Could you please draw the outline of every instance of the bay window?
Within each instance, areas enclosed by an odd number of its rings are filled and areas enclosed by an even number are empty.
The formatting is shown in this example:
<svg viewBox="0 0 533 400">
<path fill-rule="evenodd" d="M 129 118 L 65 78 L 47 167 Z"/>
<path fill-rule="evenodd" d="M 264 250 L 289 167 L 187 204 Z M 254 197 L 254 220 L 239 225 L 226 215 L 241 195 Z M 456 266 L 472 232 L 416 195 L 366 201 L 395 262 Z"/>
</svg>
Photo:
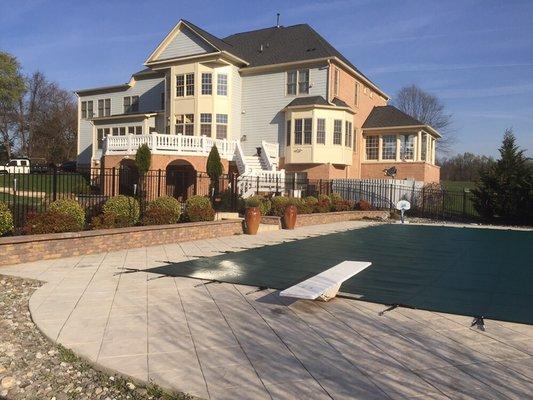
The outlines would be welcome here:
<svg viewBox="0 0 533 400">
<path fill-rule="evenodd" d="M 345 146 L 347 147 L 351 147 L 352 145 L 352 122 L 348 121 L 346 121 L 345 124 Z"/>
<path fill-rule="evenodd" d="M 377 160 L 378 158 L 379 146 L 379 137 L 377 136 L 367 136 L 366 139 L 366 159 L 369 160 Z"/>
<path fill-rule="evenodd" d="M 291 145 L 291 120 L 288 120 L 286 123 L 286 145 L 289 146 Z"/>
<path fill-rule="evenodd" d="M 297 145 L 301 145 L 302 143 L 303 129 L 303 120 L 301 119 L 295 119 L 294 138 L 294 144 Z"/>
<path fill-rule="evenodd" d="M 395 160 L 396 158 L 397 139 L 396 135 L 384 135 L 382 138 L 382 159 L 385 160 Z"/>
<path fill-rule="evenodd" d="M 176 76 L 176 97 L 193 96 L 194 94 L 194 73 L 190 73 L 188 74 L 181 74 Z"/>
<path fill-rule="evenodd" d="M 228 115 L 226 114 L 216 114 L 216 135 L 217 139 L 226 139 L 227 137 L 227 133 Z"/>
<path fill-rule="evenodd" d="M 210 73 L 202 73 L 202 82 L 201 87 L 202 95 L 211 95 L 212 93 L 212 74 Z"/>
<path fill-rule="evenodd" d="M 413 160 L 414 158 L 414 140 L 415 136 L 413 135 L 400 135 L 400 149 L 401 159 L 404 160 Z"/>
<path fill-rule="evenodd" d="M 325 122 L 325 118 L 320 118 L 318 119 L 317 120 L 317 144 L 325 144 L 326 142 Z"/>
<path fill-rule="evenodd" d="M 218 74 L 217 77 L 217 95 L 222 96 L 227 96 L 227 87 L 228 79 L 227 74 Z"/>
<path fill-rule="evenodd" d="M 194 135 L 194 114 L 182 114 L 176 116 L 176 126 L 175 130 L 176 134 L 182 134 L 191 136 Z"/>
<path fill-rule="evenodd" d="M 203 136 L 211 137 L 211 133 L 212 129 L 211 127 L 212 121 L 212 114 L 206 113 L 202 113 L 200 116 L 200 134 Z"/>
<path fill-rule="evenodd" d="M 334 120 L 333 142 L 334 145 L 342 145 L 342 120 Z"/>
<path fill-rule="evenodd" d="M 308 119 L 304 119 L 304 144 L 312 144 L 312 119 L 310 118 L 306 118 Z"/>
</svg>

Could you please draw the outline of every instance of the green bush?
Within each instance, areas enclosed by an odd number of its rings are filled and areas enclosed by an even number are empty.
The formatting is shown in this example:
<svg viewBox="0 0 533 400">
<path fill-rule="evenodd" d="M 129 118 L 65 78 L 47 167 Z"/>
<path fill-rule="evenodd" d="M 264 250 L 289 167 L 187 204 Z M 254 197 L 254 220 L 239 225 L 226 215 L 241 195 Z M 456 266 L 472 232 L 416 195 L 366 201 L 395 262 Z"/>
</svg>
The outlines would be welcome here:
<svg viewBox="0 0 533 400">
<path fill-rule="evenodd" d="M 64 199 L 60 199 L 53 202 L 48 206 L 50 211 L 62 213 L 72 215 L 76 220 L 81 231 L 85 225 L 85 211 L 81 205 L 77 201 L 73 199 L 66 198 Z"/>
<path fill-rule="evenodd" d="M 333 193 L 329 195 L 330 201 L 333 205 L 333 203 L 342 201 L 344 199 L 337 193 Z"/>
<path fill-rule="evenodd" d="M 308 214 L 313 213 L 315 212 L 318 201 L 315 197 L 311 196 L 309 196 L 303 199 L 292 199 L 292 203 L 297 206 L 298 214 Z"/>
<path fill-rule="evenodd" d="M 62 233 L 60 232 L 73 232 L 81 230 L 78 220 L 75 215 L 59 211 L 49 210 L 41 213 L 29 214 L 27 218 L 26 223 L 23 229 L 23 233 L 28 235 L 35 234 Z"/>
<path fill-rule="evenodd" d="M 181 214 L 181 206 L 180 202 L 176 199 L 172 197 L 168 196 L 162 196 L 150 202 L 147 208 L 147 213 L 154 209 L 159 210 L 153 213 L 161 215 L 161 209 L 166 211 L 168 217 L 168 221 L 170 221 L 165 224 L 172 224 L 178 222 Z"/>
<path fill-rule="evenodd" d="M 128 226 L 132 226 L 138 223 L 140 214 L 140 209 L 138 201 L 132 197 L 127 196 L 123 195 L 112 197 L 107 200 L 103 207 L 103 213 L 107 214 L 111 213 L 115 215 L 115 217 L 124 222 L 127 221 Z"/>
<path fill-rule="evenodd" d="M 331 207 L 332 211 L 347 211 L 352 210 L 354 206 L 353 202 L 346 200 L 341 200 L 343 199 L 339 200 L 335 200 L 332 204 Z"/>
<path fill-rule="evenodd" d="M 112 212 L 107 213 L 98 215 L 92 218 L 90 225 L 92 230 L 103 229 L 109 229 L 116 228 L 127 227 L 131 225 L 128 217 L 122 216 L 118 216 Z"/>
<path fill-rule="evenodd" d="M 245 208 L 255 207 L 259 207 L 262 216 L 263 215 L 268 215 L 271 209 L 272 205 L 271 201 L 267 198 L 263 197 L 264 196 L 255 195 L 245 199 Z"/>
<path fill-rule="evenodd" d="M 176 217 L 174 213 L 165 208 L 153 206 L 146 210 L 143 216 L 142 221 L 142 225 L 162 225 L 173 224 L 177 223 Z"/>
<path fill-rule="evenodd" d="M 0 201 L 0 236 L 12 231 L 14 229 L 12 212 L 11 214 L 8 205 Z"/>
<path fill-rule="evenodd" d="M 189 198 L 186 202 L 185 211 L 184 216 L 185 220 L 192 222 L 205 221 L 210 221 L 214 220 L 215 212 L 212 207 L 211 203 L 207 197 L 197 195 Z"/>
<path fill-rule="evenodd" d="M 283 196 L 276 196 L 271 199 L 271 207 L 270 214 L 276 216 L 283 217 L 285 210 L 286 207 L 290 204 L 291 204 L 291 199 L 287 197 Z"/>
<path fill-rule="evenodd" d="M 317 212 L 316 208 L 318 203 L 318 199 L 316 197 L 312 196 L 307 196 L 305 199 L 305 201 L 310 210 L 311 210 L 310 213 L 314 213 Z"/>
<path fill-rule="evenodd" d="M 318 198 L 317 205 L 316 203 L 315 208 L 316 212 L 320 213 L 324 213 L 332 211 L 331 210 L 331 201 L 329 196 L 325 195 L 320 195 Z"/>
<path fill-rule="evenodd" d="M 359 200 L 355 205 L 355 209 L 358 210 L 364 211 L 368 211 L 373 209 L 372 205 L 367 201 L 362 199 L 363 200 Z"/>
</svg>

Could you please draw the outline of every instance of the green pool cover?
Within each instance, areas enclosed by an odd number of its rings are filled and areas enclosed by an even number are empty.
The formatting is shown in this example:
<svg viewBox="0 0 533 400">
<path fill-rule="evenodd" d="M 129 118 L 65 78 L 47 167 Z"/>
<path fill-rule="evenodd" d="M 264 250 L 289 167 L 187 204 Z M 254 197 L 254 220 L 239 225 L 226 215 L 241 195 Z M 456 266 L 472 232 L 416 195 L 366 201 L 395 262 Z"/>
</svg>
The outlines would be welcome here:
<svg viewBox="0 0 533 400">
<path fill-rule="evenodd" d="M 337 233 L 185 262 L 152 269 L 151 272 L 174 276 L 183 276 L 278 289 L 284 289 L 312 276 L 345 260 L 370 261 L 373 265 L 343 284 L 340 290 L 354 295 L 363 300 L 387 304 L 396 304 L 422 309 L 502 320 L 533 324 L 533 233 L 522 231 L 406 225 L 391 224 Z"/>
</svg>

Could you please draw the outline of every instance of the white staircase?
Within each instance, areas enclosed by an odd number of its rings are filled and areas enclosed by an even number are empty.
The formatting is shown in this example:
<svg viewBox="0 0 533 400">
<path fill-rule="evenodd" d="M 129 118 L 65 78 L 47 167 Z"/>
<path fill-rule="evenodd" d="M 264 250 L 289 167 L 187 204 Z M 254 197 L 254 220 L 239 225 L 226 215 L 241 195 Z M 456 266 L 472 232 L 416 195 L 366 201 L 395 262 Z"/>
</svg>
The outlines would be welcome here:
<svg viewBox="0 0 533 400">
<path fill-rule="evenodd" d="M 241 197 L 246 198 L 258 193 L 268 193 L 283 192 L 285 185 L 285 170 L 277 170 L 279 158 L 278 145 L 262 141 L 261 156 L 257 155 L 245 156 L 239 142 L 235 150 L 235 157 L 240 175 L 237 180 L 238 190 Z"/>
</svg>

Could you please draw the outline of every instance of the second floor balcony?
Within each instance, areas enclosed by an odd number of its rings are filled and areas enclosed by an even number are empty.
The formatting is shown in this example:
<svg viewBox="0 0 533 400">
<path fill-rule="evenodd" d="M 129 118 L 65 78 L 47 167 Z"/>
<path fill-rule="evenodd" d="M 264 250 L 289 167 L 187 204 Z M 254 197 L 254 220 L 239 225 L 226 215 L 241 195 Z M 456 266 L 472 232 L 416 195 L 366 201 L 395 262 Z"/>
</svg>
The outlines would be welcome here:
<svg viewBox="0 0 533 400">
<path fill-rule="evenodd" d="M 110 135 L 105 138 L 103 149 L 103 155 L 134 155 L 141 144 L 147 144 L 153 154 L 189 155 L 190 156 L 207 156 L 215 144 L 221 157 L 228 160 L 233 160 L 237 144 L 237 140 L 221 139 L 217 139 L 204 136 L 194 136 L 178 134 L 174 135 L 154 133 L 149 134 L 116 136 Z"/>
</svg>

